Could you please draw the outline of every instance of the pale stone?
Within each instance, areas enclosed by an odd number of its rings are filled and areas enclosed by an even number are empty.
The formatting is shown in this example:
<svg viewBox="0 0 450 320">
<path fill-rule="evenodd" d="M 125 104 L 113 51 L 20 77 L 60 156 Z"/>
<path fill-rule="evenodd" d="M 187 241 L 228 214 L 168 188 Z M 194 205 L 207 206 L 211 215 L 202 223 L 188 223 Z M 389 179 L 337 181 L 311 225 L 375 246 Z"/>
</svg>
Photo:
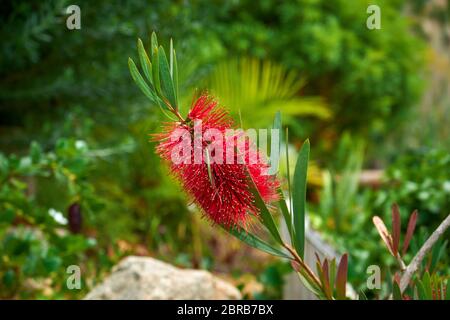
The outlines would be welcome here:
<svg viewBox="0 0 450 320">
<path fill-rule="evenodd" d="M 91 300 L 128 300 L 193 299 L 197 300 L 204 299 L 241 299 L 241 294 L 235 287 L 230 284 L 206 271 L 187 269 L 180 269 L 171 265 L 155 259 L 147 257 L 128 256 L 112 269 L 112 273 L 100 284 L 93 289 L 85 298 Z"/>
</svg>

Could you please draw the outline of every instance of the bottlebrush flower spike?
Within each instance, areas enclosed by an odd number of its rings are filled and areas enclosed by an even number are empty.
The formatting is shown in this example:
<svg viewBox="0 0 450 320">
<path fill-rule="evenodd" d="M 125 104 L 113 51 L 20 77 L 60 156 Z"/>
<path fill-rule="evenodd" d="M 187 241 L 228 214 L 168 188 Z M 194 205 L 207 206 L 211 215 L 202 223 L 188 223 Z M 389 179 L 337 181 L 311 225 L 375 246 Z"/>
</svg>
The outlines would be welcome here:
<svg viewBox="0 0 450 320">
<path fill-rule="evenodd" d="M 247 140 L 243 142 L 238 142 L 242 137 L 242 131 L 229 135 L 234 123 L 226 111 L 210 96 L 204 94 L 197 99 L 184 121 L 165 123 L 162 133 L 153 136 L 153 140 L 158 141 L 157 151 L 162 158 L 169 162 L 171 170 L 175 177 L 179 179 L 184 188 L 196 204 L 200 206 L 205 214 L 212 222 L 229 227 L 247 227 L 249 214 L 258 215 L 258 210 L 254 203 L 254 197 L 251 191 L 248 174 L 250 175 L 263 200 L 268 203 L 278 199 L 277 189 L 280 184 L 274 176 L 267 175 L 268 165 L 264 157 L 257 149 L 255 145 Z M 224 138 L 217 144 L 223 148 L 210 149 L 211 141 L 205 138 L 211 128 L 215 130 Z M 184 154 L 179 152 L 182 137 L 190 139 L 184 150 L 192 150 L 192 152 Z M 208 163 L 208 154 L 217 159 L 223 159 L 223 164 L 219 161 Z M 227 159 L 227 151 L 234 151 L 232 157 Z M 200 162 L 196 158 L 199 154 L 202 158 Z M 179 158 L 174 159 L 175 154 Z M 258 161 L 250 161 L 254 158 Z M 183 137 L 180 132 L 184 133 Z"/>
</svg>

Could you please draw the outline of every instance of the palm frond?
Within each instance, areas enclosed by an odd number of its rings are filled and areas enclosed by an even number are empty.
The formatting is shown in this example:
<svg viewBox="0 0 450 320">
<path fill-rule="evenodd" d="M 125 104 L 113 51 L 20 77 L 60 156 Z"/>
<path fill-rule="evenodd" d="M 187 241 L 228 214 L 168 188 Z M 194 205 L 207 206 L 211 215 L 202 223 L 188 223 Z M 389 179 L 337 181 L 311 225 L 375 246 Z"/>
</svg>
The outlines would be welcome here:
<svg viewBox="0 0 450 320">
<path fill-rule="evenodd" d="M 282 66 L 270 61 L 262 61 L 250 58 L 228 60 L 218 64 L 207 78 L 206 85 L 215 96 L 219 98 L 220 103 L 227 107 L 236 119 L 240 110 L 244 123 L 250 121 L 254 125 L 267 126 L 271 122 L 273 113 L 278 110 L 289 116 L 311 116 L 323 119 L 329 118 L 331 114 L 324 101 L 318 97 L 298 97 L 299 91 L 305 84 L 305 79 L 300 77 L 296 72 L 287 70 Z"/>
</svg>

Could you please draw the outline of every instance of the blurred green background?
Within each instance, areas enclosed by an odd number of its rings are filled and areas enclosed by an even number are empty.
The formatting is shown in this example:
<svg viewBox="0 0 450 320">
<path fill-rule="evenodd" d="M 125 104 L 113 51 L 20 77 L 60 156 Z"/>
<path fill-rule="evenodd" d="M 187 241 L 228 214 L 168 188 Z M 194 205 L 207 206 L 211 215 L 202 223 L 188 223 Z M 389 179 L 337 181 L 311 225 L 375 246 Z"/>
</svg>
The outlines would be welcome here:
<svg viewBox="0 0 450 320">
<path fill-rule="evenodd" d="M 449 5 L 447 1 L 401 0 L 369 1 L 359 0 L 235 1 L 76 1 L 81 10 L 81 30 L 67 30 L 65 9 L 71 2 L 56 1 L 3 1 L 0 16 L 0 278 L 0 298 L 82 298 L 125 254 L 150 255 L 179 266 L 207 269 L 230 278 L 248 298 L 280 298 L 286 265 L 230 239 L 188 208 L 188 200 L 155 153 L 148 134 L 158 132 L 164 117 L 156 107 L 149 104 L 131 79 L 127 65 L 129 55 L 136 61 L 136 41 L 139 36 L 148 47 L 152 30 L 166 47 L 170 38 L 174 38 L 180 73 L 182 111 L 187 112 L 194 92 L 206 89 L 216 95 L 238 122 L 240 111 L 243 126 L 269 127 L 275 110 L 280 110 L 290 133 L 290 147 L 293 152 L 307 136 L 312 140 L 312 169 L 309 177 L 308 208 L 312 225 L 340 252 L 350 252 L 349 279 L 358 289 L 365 283 L 367 266 L 372 264 L 393 265 L 371 223 L 371 217 L 376 214 L 388 219 L 390 204 L 398 202 L 404 219 L 415 209 L 419 210 L 419 232 L 425 237 L 450 211 L 450 186 Z M 65 285 L 66 267 L 73 263 L 82 267 L 83 285 L 81 290 L 68 290 Z M 381 30 L 369 30 L 366 26 L 368 4 L 377 4 L 381 9 Z M 448 275 L 448 237 L 441 244 L 440 262 Z"/>
</svg>

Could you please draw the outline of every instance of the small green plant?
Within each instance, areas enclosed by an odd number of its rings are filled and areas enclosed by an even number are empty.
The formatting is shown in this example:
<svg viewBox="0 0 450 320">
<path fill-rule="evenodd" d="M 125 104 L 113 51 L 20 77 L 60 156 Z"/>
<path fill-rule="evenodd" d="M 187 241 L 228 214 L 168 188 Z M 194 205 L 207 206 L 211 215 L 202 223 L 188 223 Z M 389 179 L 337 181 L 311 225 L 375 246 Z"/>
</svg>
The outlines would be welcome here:
<svg viewBox="0 0 450 320">
<path fill-rule="evenodd" d="M 323 171 L 323 188 L 320 195 L 319 216 L 321 220 L 325 220 L 326 229 L 334 229 L 336 234 L 340 234 L 349 230 L 354 226 L 358 214 L 355 209 L 357 205 L 357 196 L 359 188 L 359 179 L 362 168 L 363 160 L 364 144 L 359 140 L 352 139 L 349 135 L 345 134 L 342 138 L 340 143 L 337 149 L 338 159 L 336 159 L 336 163 L 332 169 Z"/>
<path fill-rule="evenodd" d="M 439 239 L 450 226 L 450 213 L 433 233 L 423 244 L 409 264 L 405 265 L 404 257 L 408 249 L 415 230 L 419 212 L 415 211 L 410 215 L 403 243 L 401 243 L 401 221 L 400 212 L 398 207 L 395 203 L 392 207 L 392 230 L 389 232 L 383 221 L 377 216 L 373 216 L 373 222 L 389 252 L 397 261 L 399 269 L 394 275 L 392 285 L 392 292 L 391 297 L 398 300 L 406 299 L 435 300 L 442 300 L 449 299 L 448 291 L 445 286 L 450 286 L 450 281 L 435 273 L 430 276 L 430 270 L 428 267 L 422 268 L 422 264 L 429 251 L 434 251 L 435 247 L 440 251 L 443 246 L 438 244 Z"/>
</svg>

